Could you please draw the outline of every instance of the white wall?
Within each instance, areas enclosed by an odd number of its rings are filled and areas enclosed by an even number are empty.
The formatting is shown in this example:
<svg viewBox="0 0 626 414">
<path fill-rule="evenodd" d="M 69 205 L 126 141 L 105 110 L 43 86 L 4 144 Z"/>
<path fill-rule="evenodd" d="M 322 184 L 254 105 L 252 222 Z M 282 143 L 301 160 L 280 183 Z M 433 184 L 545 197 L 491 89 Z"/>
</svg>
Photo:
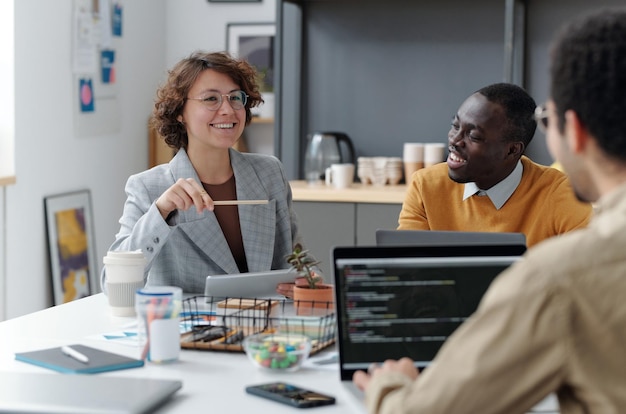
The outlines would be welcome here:
<svg viewBox="0 0 626 414">
<path fill-rule="evenodd" d="M 70 67 L 71 15 L 72 0 L 20 0 L 15 2 L 15 165 L 17 184 L 6 187 L 4 196 L 6 220 L 0 226 L 6 233 L 5 245 L 6 298 L 0 298 L 7 319 L 52 306 L 51 284 L 49 278 L 43 200 L 45 196 L 89 187 L 92 194 L 97 256 L 99 263 L 116 234 L 125 196 L 123 189 L 128 176 L 147 167 L 147 123 L 156 88 L 164 80 L 167 67 L 196 49 L 221 50 L 225 48 L 226 22 L 262 22 L 275 21 L 275 0 L 265 0 L 260 3 L 210 3 L 205 0 L 123 0 L 123 37 L 117 53 L 121 132 L 79 139 L 74 134 L 72 103 L 74 99 Z"/>
<path fill-rule="evenodd" d="M 123 2 L 123 35 L 117 53 L 117 81 L 119 85 L 120 131 L 109 135 L 77 138 L 74 131 L 73 106 L 75 100 L 71 67 L 71 32 L 72 0 L 20 0 L 15 2 L 15 166 L 17 183 L 6 188 L 6 317 L 10 318 L 52 306 L 48 266 L 43 198 L 48 195 L 86 188 L 92 193 L 97 258 L 99 262 L 113 239 L 124 200 L 123 186 L 128 175 L 147 168 L 147 122 L 155 90 L 162 76 L 165 58 L 165 0 L 135 0 Z"/>
<path fill-rule="evenodd" d="M 14 55 L 14 26 L 13 22 L 14 10 L 14 0 L 0 1 L 0 129 L 0 177 L 14 176 L 14 67 L 13 63 Z M 6 310 L 4 305 L 6 294 L 6 259 L 6 255 L 5 209 L 5 188 L 0 186 L 0 321 L 4 319 Z"/>
<path fill-rule="evenodd" d="M 14 176 L 14 160 L 13 156 L 14 148 L 14 141 L 13 137 L 14 131 L 14 67 L 13 63 L 14 53 L 14 24 L 13 20 L 14 12 L 14 0 L 2 0 L 0 3 L 0 114 L 0 177 Z"/>
</svg>

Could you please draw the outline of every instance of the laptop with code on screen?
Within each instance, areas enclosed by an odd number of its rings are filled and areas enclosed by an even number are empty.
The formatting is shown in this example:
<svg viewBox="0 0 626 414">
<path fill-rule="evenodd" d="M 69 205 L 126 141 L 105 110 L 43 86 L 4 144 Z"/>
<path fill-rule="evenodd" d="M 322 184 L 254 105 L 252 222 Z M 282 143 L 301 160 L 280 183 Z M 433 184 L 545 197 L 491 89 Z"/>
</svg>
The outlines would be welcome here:
<svg viewBox="0 0 626 414">
<path fill-rule="evenodd" d="M 526 249 L 524 245 L 473 245 L 457 246 L 420 246 L 334 247 L 332 251 L 338 327 L 337 336 L 341 380 L 350 383 L 355 370 L 366 370 L 371 364 L 407 356 L 414 360 L 418 368 L 423 369 L 429 365 L 446 339 L 475 311 L 482 297 L 496 276 L 519 259 Z"/>
</svg>

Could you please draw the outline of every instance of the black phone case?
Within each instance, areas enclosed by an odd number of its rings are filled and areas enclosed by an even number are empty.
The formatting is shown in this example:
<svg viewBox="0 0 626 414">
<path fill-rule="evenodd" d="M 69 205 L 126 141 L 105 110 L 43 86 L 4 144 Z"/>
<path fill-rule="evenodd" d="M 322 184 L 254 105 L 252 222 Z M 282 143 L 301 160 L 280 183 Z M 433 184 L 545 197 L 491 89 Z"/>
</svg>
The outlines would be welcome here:
<svg viewBox="0 0 626 414">
<path fill-rule="evenodd" d="M 299 408 L 310 408 L 320 406 L 335 404 L 335 398 L 330 396 L 289 384 L 281 383 L 269 383 L 259 385 L 246 387 L 246 391 L 247 393 Z M 312 399 L 303 399 L 295 398 L 294 394 L 296 395 L 306 393 L 311 394 Z M 288 391 L 283 390 L 279 391 L 275 389 L 283 385 L 291 388 Z"/>
</svg>

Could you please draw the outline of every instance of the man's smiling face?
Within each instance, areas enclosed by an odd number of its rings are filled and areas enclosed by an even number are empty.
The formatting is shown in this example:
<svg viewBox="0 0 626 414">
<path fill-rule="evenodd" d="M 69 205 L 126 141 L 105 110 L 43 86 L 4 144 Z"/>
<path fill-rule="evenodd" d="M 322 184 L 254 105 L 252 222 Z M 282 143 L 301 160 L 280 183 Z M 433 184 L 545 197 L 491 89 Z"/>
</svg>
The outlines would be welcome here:
<svg viewBox="0 0 626 414">
<path fill-rule="evenodd" d="M 449 155 L 447 160 L 449 176 L 453 181 L 461 183 L 474 182 L 483 190 L 487 190 L 508 176 L 515 167 L 518 157 L 511 157 L 511 143 L 506 141 L 507 121 L 504 109 L 498 104 L 488 101 L 486 97 L 479 93 L 474 93 L 463 103 L 454 117 L 448 135 Z"/>
</svg>

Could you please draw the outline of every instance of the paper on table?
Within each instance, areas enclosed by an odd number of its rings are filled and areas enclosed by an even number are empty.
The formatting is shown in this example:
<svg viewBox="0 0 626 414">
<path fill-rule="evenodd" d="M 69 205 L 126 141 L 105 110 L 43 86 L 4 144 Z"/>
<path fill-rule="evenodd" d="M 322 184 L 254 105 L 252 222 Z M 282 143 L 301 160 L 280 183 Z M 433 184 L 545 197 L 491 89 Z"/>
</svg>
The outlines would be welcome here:
<svg viewBox="0 0 626 414">
<path fill-rule="evenodd" d="M 339 368 L 338 365 L 339 360 L 337 351 L 333 351 L 329 352 L 323 352 L 307 359 L 303 364 L 303 366 L 312 369 L 321 370 L 338 371 Z"/>
</svg>

